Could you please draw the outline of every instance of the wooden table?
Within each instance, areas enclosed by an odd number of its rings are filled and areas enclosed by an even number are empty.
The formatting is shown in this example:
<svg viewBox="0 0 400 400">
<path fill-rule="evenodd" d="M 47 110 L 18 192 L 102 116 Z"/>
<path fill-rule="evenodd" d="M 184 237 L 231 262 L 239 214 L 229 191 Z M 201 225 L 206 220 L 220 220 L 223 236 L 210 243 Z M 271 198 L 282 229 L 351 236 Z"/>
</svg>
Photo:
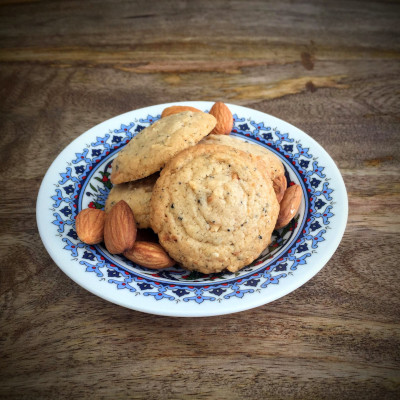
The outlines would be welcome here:
<svg viewBox="0 0 400 400">
<path fill-rule="evenodd" d="M 395 1 L 219 1 L 53 1 L 5 0 L 0 3 L 0 88 L 1 92 L 0 151 L 0 176 L 3 187 L 0 199 L 0 267 L 1 291 L 0 397 L 6 399 L 138 398 L 161 399 L 220 399 L 313 398 L 394 399 L 400 396 L 399 258 L 400 195 L 399 153 L 400 85 L 400 4 Z M 45 172 L 59 152 L 81 133 L 104 120 L 130 110 L 160 103 L 187 100 L 218 100 L 251 107 L 290 122 L 316 139 L 331 155 L 342 172 L 349 195 L 349 220 L 342 243 L 325 268 L 304 286 L 277 301 L 249 311 L 218 317 L 184 319 L 154 316 L 119 307 L 89 293 L 70 280 L 52 261 L 40 241 L 35 218 L 36 195 Z"/>
</svg>

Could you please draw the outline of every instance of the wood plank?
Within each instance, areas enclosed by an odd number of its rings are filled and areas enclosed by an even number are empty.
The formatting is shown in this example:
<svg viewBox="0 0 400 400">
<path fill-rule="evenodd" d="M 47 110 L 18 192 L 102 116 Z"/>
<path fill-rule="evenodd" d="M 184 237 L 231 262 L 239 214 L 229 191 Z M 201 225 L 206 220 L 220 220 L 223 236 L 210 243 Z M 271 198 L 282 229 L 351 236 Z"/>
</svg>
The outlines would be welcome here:
<svg viewBox="0 0 400 400">
<path fill-rule="evenodd" d="M 84 1 L 55 2 L 28 0 L 0 0 L 0 179 L 3 184 L 0 203 L 0 399 L 100 398 L 247 399 L 335 399 L 339 398 L 396 399 L 400 396 L 399 254 L 400 208 L 399 126 L 400 114 L 400 3 L 396 1 L 243 1 Z M 299 289 L 274 302 L 245 312 L 211 318 L 172 318 L 149 315 L 119 307 L 89 293 L 73 282 L 55 265 L 40 242 L 35 215 L 36 198 L 43 175 L 59 152 L 79 135 L 100 122 L 130 110 L 159 103 L 192 100 L 222 101 L 251 107 L 290 122 L 318 141 L 335 160 L 344 178 L 349 197 L 349 218 L 346 231 L 338 250 L 321 272 Z"/>
</svg>

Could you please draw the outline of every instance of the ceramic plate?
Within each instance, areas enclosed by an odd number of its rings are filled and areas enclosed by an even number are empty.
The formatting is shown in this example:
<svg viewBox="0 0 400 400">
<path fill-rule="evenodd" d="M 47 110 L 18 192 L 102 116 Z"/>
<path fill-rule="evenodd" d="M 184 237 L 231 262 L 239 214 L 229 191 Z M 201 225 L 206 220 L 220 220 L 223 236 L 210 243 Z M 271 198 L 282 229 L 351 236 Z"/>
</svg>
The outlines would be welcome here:
<svg viewBox="0 0 400 400">
<path fill-rule="evenodd" d="M 163 109 L 171 104 L 163 104 L 128 112 L 97 125 L 80 136 L 64 149 L 52 164 L 44 177 L 37 199 L 37 222 L 41 238 L 48 252 L 58 266 L 74 281 L 91 292 L 111 302 L 136 310 L 159 315 L 193 317 L 227 314 L 250 309 L 273 301 L 293 291 L 317 274 L 332 256 L 340 242 L 346 226 L 348 207 L 346 189 L 340 173 L 332 159 L 318 143 L 299 129 L 275 117 L 243 107 L 227 104 L 235 117 L 232 135 L 267 148 L 282 159 L 289 184 L 300 184 L 303 190 L 302 202 L 298 215 L 288 226 L 273 235 L 272 243 L 253 263 L 237 273 L 224 273 L 208 275 L 186 271 L 177 267 L 157 271 L 138 266 L 121 256 L 110 255 L 103 245 L 88 246 L 77 238 L 74 221 L 79 211 L 87 207 L 102 208 L 112 186 L 110 181 L 111 163 L 121 149 L 143 129 L 159 119 Z M 186 104 L 208 112 L 213 102 L 186 102 L 177 104 Z"/>
</svg>

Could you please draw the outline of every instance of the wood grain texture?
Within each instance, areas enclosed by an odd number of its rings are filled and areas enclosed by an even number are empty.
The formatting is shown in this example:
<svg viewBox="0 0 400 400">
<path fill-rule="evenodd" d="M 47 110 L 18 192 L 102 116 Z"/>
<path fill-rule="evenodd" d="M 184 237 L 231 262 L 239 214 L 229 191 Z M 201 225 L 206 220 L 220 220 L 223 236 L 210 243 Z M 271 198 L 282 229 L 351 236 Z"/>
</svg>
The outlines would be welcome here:
<svg viewBox="0 0 400 400">
<path fill-rule="evenodd" d="M 0 0 L 0 180 L 4 184 L 0 200 L 0 399 L 136 398 L 163 399 L 338 399 L 397 399 L 400 395 L 400 299 L 399 295 L 400 161 L 399 123 L 400 119 L 400 3 L 396 1 L 223 1 L 56 1 Z M 59 152 L 81 133 L 104 120 L 130 110 L 159 103 L 187 100 L 217 100 L 248 106 L 286 120 L 311 135 L 330 153 L 343 174 L 349 196 L 349 220 L 343 241 L 325 268 L 308 283 L 280 300 L 246 312 L 219 317 L 188 319 L 153 316 L 118 307 L 90 294 L 70 280 L 55 265 L 40 242 L 35 219 L 35 201 L 43 175 Z"/>
</svg>

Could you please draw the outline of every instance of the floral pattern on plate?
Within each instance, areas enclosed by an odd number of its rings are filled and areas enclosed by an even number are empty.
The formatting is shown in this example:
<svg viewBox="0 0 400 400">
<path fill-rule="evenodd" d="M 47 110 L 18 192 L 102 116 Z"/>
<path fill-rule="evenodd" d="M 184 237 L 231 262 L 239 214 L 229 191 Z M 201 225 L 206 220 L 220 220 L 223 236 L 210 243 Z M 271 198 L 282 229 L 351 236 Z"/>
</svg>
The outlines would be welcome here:
<svg viewBox="0 0 400 400">
<path fill-rule="evenodd" d="M 267 114 L 244 107 L 227 104 L 234 116 L 234 126 L 231 134 L 269 149 L 282 159 L 289 184 L 301 184 L 303 195 L 302 202 L 296 219 L 283 229 L 274 233 L 271 244 L 255 261 L 238 272 L 207 275 L 186 271 L 176 266 L 165 270 L 157 271 L 141 267 L 118 255 L 110 255 L 102 245 L 89 246 L 79 241 L 75 229 L 75 217 L 80 210 L 89 207 L 102 208 L 112 186 L 109 177 L 113 158 L 134 136 L 159 118 L 164 108 L 174 104 L 169 103 L 152 106 L 128 112 L 101 123 L 79 136 L 59 154 L 44 176 L 37 199 L 37 223 L 43 244 L 57 265 L 73 280 L 85 289 L 106 300 L 132 309 L 159 315 L 193 317 L 221 315 L 250 309 L 273 301 L 292 292 L 319 272 L 332 256 L 341 241 L 347 223 L 348 203 L 346 189 L 339 171 L 328 153 L 306 133 L 284 121 Z M 174 105 L 187 105 L 204 110 L 211 109 L 213 102 L 185 102 Z"/>
<path fill-rule="evenodd" d="M 98 278 L 115 286 L 119 290 L 125 290 L 135 293 L 140 292 L 156 301 L 193 302 L 200 304 L 204 302 L 219 302 L 228 301 L 233 298 L 243 298 L 257 291 L 264 290 L 270 285 L 277 285 L 299 268 L 305 266 L 309 257 L 316 251 L 320 242 L 324 241 L 324 235 L 330 227 L 330 220 L 334 215 L 334 193 L 324 172 L 324 168 L 310 150 L 286 133 L 261 121 L 253 120 L 234 113 L 234 124 L 232 134 L 246 140 L 268 148 L 280 157 L 284 164 L 289 185 L 297 183 L 303 187 L 303 209 L 296 218 L 286 227 L 279 231 L 275 231 L 270 245 L 254 262 L 237 273 L 223 273 L 208 275 L 188 271 L 175 267 L 160 271 L 151 270 L 137 265 L 121 256 L 110 255 L 102 245 L 90 246 L 80 242 L 75 230 L 74 219 L 80 210 L 87 207 L 102 209 L 112 185 L 109 179 L 112 159 L 133 137 L 161 116 L 148 114 L 127 124 L 122 124 L 97 137 L 76 153 L 74 158 L 67 162 L 64 170 L 59 172 L 59 178 L 52 198 L 54 232 L 64 243 L 63 249 L 89 273 L 96 274 Z"/>
</svg>

